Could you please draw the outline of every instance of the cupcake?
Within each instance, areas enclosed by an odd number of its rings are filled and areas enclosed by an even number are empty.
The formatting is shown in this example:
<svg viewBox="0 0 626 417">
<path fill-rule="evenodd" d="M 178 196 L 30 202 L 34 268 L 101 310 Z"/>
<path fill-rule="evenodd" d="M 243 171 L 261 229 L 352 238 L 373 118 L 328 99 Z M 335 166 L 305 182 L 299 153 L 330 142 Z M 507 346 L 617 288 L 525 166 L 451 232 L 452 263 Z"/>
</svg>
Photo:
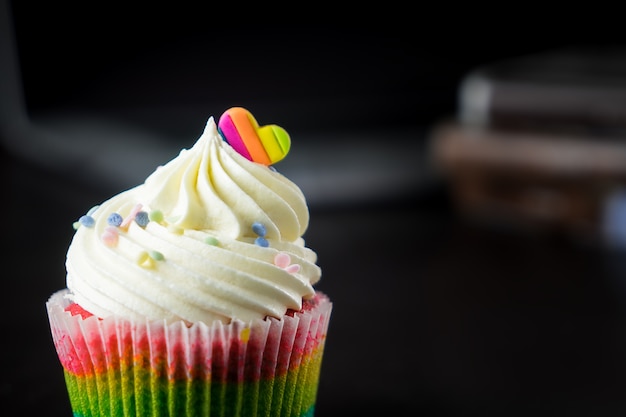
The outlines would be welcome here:
<svg viewBox="0 0 626 417">
<path fill-rule="evenodd" d="M 305 245 L 303 237 L 309 222 L 309 211 L 302 190 L 271 166 L 289 153 L 290 137 L 279 125 L 260 126 L 245 108 L 231 108 L 217 122 L 211 117 L 197 143 L 151 173 L 144 183 L 116 195 L 80 216 L 74 226 L 76 231 L 67 251 L 67 286 L 52 294 L 46 304 L 53 341 L 63 372 L 74 416 L 313 416 L 315 407 L 322 359 L 332 306 L 328 296 L 312 287 L 322 277 L 316 253 Z"/>
</svg>

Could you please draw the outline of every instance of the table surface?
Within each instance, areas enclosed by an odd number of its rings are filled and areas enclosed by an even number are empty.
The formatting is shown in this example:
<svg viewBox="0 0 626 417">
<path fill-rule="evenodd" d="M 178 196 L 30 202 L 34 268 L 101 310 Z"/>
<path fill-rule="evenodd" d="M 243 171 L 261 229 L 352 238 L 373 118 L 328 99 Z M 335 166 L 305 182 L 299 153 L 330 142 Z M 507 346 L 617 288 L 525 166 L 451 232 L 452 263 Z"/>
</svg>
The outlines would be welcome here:
<svg viewBox="0 0 626 417">
<path fill-rule="evenodd" d="M 318 397 L 317 416 L 376 415 L 464 416 L 473 415 L 525 415 L 612 416 L 626 413 L 626 341 L 624 330 L 626 258 L 617 253 L 557 236 L 508 230 L 493 230 L 458 216 L 446 197 L 445 190 L 434 189 L 410 200 L 374 206 L 311 210 L 311 226 L 305 237 L 309 246 L 317 251 L 324 274 L 317 288 L 329 294 L 334 303 Z M 44 306 L 47 297 L 65 284 L 64 257 L 73 232 L 71 224 L 81 212 L 107 197 L 102 190 L 90 188 L 32 166 L 2 153 L 4 254 L 9 264 L 4 276 L 3 326 L 1 402 L 9 409 L 20 410 L 20 415 L 71 416 L 61 368 L 54 352 Z"/>
</svg>

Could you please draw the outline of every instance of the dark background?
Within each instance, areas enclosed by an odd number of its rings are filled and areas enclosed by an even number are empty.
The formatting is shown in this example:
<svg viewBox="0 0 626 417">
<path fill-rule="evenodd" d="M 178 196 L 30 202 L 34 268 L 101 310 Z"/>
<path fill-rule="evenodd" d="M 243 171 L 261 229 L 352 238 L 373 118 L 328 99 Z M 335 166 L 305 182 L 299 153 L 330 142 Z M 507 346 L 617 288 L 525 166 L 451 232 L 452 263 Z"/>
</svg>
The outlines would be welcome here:
<svg viewBox="0 0 626 417">
<path fill-rule="evenodd" d="M 335 303 L 324 361 L 316 416 L 385 415 L 455 416 L 486 415 L 617 416 L 626 413 L 626 344 L 624 329 L 624 270 L 622 254 L 598 245 L 534 231 L 488 228 L 457 215 L 444 183 L 428 176 L 410 182 L 391 196 L 373 193 L 366 198 L 313 200 L 307 242 L 318 254 L 323 273 L 318 289 L 329 294 Z M 589 32 L 567 18 L 545 20 L 512 9 L 494 18 L 471 19 L 461 10 L 406 10 L 388 5 L 368 11 L 368 17 L 337 15 L 332 7 L 304 4 L 298 18 L 282 19 L 271 12 L 246 27 L 224 24 L 237 7 L 140 6 L 79 5 L 18 1 L 10 3 L 24 95 L 24 109 L 30 124 L 46 126 L 94 117 L 155 135 L 167 152 L 192 145 L 208 117 L 236 104 L 251 108 L 259 121 L 279 123 L 288 129 L 296 147 L 298 137 L 314 138 L 316 149 L 332 155 L 340 137 L 365 131 L 379 131 L 381 165 L 387 143 L 412 149 L 415 141 L 427 143 L 429 126 L 455 113 L 458 84 L 468 71 L 487 62 L 573 44 L 623 44 L 610 30 Z M 1 395 L 3 407 L 20 410 L 21 415 L 71 416 L 61 370 L 50 338 L 44 304 L 48 296 L 65 285 L 64 257 L 73 232 L 71 225 L 86 209 L 145 177 L 138 170 L 115 182 L 101 181 L 79 164 L 41 160 L 36 143 L 21 142 L 0 148 L 3 197 L 5 280 Z M 81 152 L 99 153 L 108 143 L 84 134 Z M 59 140 L 57 148 L 73 158 L 76 147 Z M 360 164 L 357 153 L 345 155 L 345 167 Z M 305 22 L 307 16 L 313 21 L 322 17 L 337 18 L 325 25 Z M 10 129 L 3 129 L 3 144 L 11 142 Z M 415 155 L 416 164 L 428 155 Z"/>
</svg>

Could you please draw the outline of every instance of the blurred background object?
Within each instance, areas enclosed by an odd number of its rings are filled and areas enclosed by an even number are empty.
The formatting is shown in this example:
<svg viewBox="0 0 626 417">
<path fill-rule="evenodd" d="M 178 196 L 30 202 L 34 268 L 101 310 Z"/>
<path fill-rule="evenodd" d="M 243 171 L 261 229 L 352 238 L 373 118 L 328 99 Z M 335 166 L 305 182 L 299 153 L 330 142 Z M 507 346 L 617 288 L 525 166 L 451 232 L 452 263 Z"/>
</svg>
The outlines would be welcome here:
<svg viewBox="0 0 626 417">
<path fill-rule="evenodd" d="M 624 134 L 626 127 L 626 47 L 620 44 L 591 44 L 570 45 L 483 64 L 466 74 L 459 87 L 459 119 L 465 124 L 507 128 L 546 131 L 566 131 L 584 133 Z"/>
<path fill-rule="evenodd" d="M 411 18 L 387 10 L 363 14 L 360 25 L 348 26 L 338 13 L 324 25 L 307 24 L 305 20 L 292 19 L 284 25 L 226 24 L 221 16 L 232 12 L 228 5 L 159 7 L 126 4 L 123 8 L 2 0 L 3 19 L 1 72 L 3 86 L 2 145 L 12 153 L 58 172 L 84 179 L 112 191 L 138 184 L 153 168 L 155 161 L 167 161 L 198 137 L 208 116 L 218 117 L 232 105 L 247 106 L 261 124 L 279 122 L 294 137 L 291 155 L 276 167 L 300 184 L 314 206 L 351 205 L 409 198 L 433 187 L 432 169 L 426 150 L 425 129 L 441 116 L 455 111 L 458 79 L 470 69 L 486 61 L 562 44 L 563 40 L 509 39 L 507 48 L 473 37 L 431 37 L 432 27 L 426 24 L 415 25 Z M 379 24 L 393 17 L 393 26 Z"/>
<path fill-rule="evenodd" d="M 626 47 L 614 45 L 574 45 L 487 63 L 468 73 L 459 85 L 459 104 L 457 117 L 438 124 L 433 130 L 433 155 L 447 178 L 458 207 L 466 214 L 496 224 L 555 231 L 577 238 L 612 244 L 625 240 L 616 236 L 616 232 L 622 233 L 620 214 L 624 209 L 623 204 L 617 211 L 614 196 L 623 194 L 626 183 Z"/>
</svg>

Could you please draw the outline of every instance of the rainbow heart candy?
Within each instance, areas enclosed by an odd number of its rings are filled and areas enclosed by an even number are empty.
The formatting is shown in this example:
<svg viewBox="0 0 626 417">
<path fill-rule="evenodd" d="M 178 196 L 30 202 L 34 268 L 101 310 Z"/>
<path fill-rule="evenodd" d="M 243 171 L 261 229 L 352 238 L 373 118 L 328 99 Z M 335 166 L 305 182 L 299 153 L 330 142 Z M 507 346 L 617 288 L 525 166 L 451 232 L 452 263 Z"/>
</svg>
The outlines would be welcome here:
<svg viewBox="0 0 626 417">
<path fill-rule="evenodd" d="M 223 113 L 218 122 L 218 131 L 227 143 L 228 143 L 239 153 L 248 159 L 252 161 L 266 165 L 270 165 L 283 159 L 289 151 L 291 143 L 289 135 L 282 127 L 275 125 L 271 125 L 259 126 L 256 120 L 250 112 L 244 108 L 240 107 L 232 107 Z"/>
</svg>

